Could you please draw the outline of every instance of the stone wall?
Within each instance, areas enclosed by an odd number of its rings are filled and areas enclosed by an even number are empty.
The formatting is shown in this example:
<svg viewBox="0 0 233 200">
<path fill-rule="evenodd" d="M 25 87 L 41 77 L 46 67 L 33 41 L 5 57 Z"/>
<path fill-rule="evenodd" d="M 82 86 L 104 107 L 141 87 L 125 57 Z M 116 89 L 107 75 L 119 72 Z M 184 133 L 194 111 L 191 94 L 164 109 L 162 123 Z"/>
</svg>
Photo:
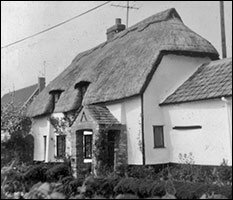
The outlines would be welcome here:
<svg viewBox="0 0 233 200">
<path fill-rule="evenodd" d="M 123 166 L 127 164 L 128 164 L 128 160 L 127 147 L 127 131 L 126 126 L 124 126 L 122 125 L 120 132 L 120 134 L 118 136 L 118 141 L 116 141 L 116 148 L 115 150 L 116 154 L 114 170 L 116 170 L 118 166 L 119 167 L 123 165 Z"/>
<path fill-rule="evenodd" d="M 91 163 L 84 163 L 83 148 L 83 131 L 85 130 L 89 130 L 93 131 L 93 137 L 97 134 L 99 129 L 97 124 L 88 122 L 84 122 L 86 123 L 80 123 L 76 126 L 71 129 L 71 142 L 71 164 L 73 171 L 74 176 L 75 176 L 76 178 L 77 174 L 83 174 L 88 173 L 91 167 Z M 93 141 L 94 143 L 94 138 Z"/>
<path fill-rule="evenodd" d="M 115 135 L 114 158 L 114 171 L 120 166 L 127 164 L 128 159 L 127 158 L 127 134 L 126 127 L 121 125 L 114 126 L 104 125 L 99 125 L 93 122 L 84 122 L 78 124 L 71 132 L 71 160 L 72 160 L 71 164 L 74 172 L 74 177 L 81 173 L 82 174 L 88 173 L 89 169 L 96 175 L 101 175 L 104 171 L 108 165 L 108 133 L 110 130 L 115 132 L 116 136 Z M 89 130 L 93 131 L 92 150 L 92 163 L 84 163 L 83 146 L 83 130 Z"/>
</svg>

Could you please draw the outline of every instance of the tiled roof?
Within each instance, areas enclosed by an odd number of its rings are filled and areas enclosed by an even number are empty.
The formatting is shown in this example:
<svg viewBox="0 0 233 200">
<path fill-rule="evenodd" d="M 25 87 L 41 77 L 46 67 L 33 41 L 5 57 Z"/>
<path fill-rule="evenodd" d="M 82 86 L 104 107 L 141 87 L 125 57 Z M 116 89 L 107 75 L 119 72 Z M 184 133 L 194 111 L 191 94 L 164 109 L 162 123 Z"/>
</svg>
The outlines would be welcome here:
<svg viewBox="0 0 233 200">
<path fill-rule="evenodd" d="M 220 60 L 214 61 L 206 63 L 199 67 L 197 71 L 186 81 L 172 94 L 160 105 L 178 103 L 194 101 L 199 100 L 203 100 L 221 97 L 226 96 L 232 96 L 232 58 L 228 58 Z"/>
<path fill-rule="evenodd" d="M 36 84 L 34 85 L 17 90 L 16 91 L 5 94 L 1 99 L 1 106 L 5 106 L 12 102 L 14 106 L 20 108 L 28 101 L 31 96 L 38 88 L 38 84 Z"/>
<path fill-rule="evenodd" d="M 93 118 L 95 119 L 98 124 L 120 124 L 116 118 L 112 115 L 108 109 L 104 106 L 89 105 L 87 106 L 86 107 L 90 113 Z"/>
</svg>

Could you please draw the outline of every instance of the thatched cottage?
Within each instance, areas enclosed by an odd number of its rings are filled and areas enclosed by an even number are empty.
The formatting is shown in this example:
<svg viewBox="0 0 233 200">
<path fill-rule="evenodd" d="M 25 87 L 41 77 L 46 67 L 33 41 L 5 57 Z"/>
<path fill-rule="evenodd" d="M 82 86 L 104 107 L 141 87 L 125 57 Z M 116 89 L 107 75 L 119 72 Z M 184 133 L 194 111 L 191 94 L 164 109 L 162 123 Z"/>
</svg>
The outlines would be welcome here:
<svg viewBox="0 0 233 200">
<path fill-rule="evenodd" d="M 181 136 L 171 135 L 170 124 L 166 124 L 169 119 L 165 119 L 164 107 L 166 111 L 169 106 L 161 105 L 165 100 L 195 72 L 201 64 L 218 59 L 218 52 L 209 42 L 188 28 L 183 22 L 176 10 L 172 8 L 152 16 L 127 29 L 117 18 L 115 25 L 107 30 L 107 40 L 98 46 L 76 56 L 68 67 L 47 86 L 28 109 L 28 115 L 34 119 L 32 130 L 35 141 L 34 159 L 40 161 L 53 161 L 66 154 L 71 156 L 72 165 L 75 170 L 88 166 L 92 166 L 93 171 L 97 172 L 105 166 L 115 168 L 123 164 L 136 165 L 146 165 L 179 162 L 176 154 L 181 147 L 171 146 L 181 144 L 176 140 L 183 140 Z M 61 134 L 55 130 L 50 116 L 69 118 L 69 130 Z M 183 152 L 193 152 L 187 143 Z M 197 135 L 190 135 L 191 142 L 195 143 Z M 202 152 L 208 159 L 209 151 Z M 201 164 L 209 164 L 207 159 Z M 175 139 L 175 143 L 171 143 L 171 139 Z"/>
</svg>

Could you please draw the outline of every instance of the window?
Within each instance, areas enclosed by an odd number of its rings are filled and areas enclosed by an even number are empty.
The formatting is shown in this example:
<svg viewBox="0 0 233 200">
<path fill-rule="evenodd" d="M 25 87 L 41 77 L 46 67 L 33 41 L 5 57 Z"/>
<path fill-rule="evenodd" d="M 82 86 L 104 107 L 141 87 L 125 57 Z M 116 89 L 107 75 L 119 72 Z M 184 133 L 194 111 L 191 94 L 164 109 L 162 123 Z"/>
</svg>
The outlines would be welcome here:
<svg viewBox="0 0 233 200">
<path fill-rule="evenodd" d="M 75 89 L 78 89 L 79 91 L 79 93 L 81 101 L 82 101 L 83 98 L 85 94 L 90 83 L 91 82 L 86 81 L 82 81 L 80 82 L 75 85 Z"/>
<path fill-rule="evenodd" d="M 60 97 L 61 93 L 54 93 L 53 99 L 54 97 L 54 103 L 56 104 L 58 101 Z"/>
<path fill-rule="evenodd" d="M 153 126 L 154 142 L 154 148 L 162 148 L 166 147 L 164 145 L 164 137 L 163 126 Z"/>
<path fill-rule="evenodd" d="M 91 159 L 92 157 L 92 132 L 87 132 L 90 134 L 85 134 L 85 131 L 84 134 L 84 159 Z"/>
<path fill-rule="evenodd" d="M 57 157 L 60 158 L 61 158 L 65 156 L 66 146 L 66 140 L 65 135 L 58 135 L 57 138 Z"/>
<path fill-rule="evenodd" d="M 62 90 L 53 90 L 48 93 L 51 95 L 52 95 L 52 107 L 53 105 L 52 110 L 56 109 L 55 108 L 55 106 L 58 101 L 60 97 L 62 92 L 64 91 Z"/>
<path fill-rule="evenodd" d="M 46 160 L 46 155 L 47 141 L 47 136 L 43 136 L 44 140 L 44 160 Z"/>
</svg>

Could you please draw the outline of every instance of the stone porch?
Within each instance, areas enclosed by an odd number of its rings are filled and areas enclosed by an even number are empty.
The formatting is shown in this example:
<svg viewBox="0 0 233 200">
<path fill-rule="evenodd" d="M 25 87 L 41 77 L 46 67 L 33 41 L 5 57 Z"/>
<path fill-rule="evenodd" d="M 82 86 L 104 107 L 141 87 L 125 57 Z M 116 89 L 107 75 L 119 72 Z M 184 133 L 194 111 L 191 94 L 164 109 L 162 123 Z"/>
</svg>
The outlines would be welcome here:
<svg viewBox="0 0 233 200">
<path fill-rule="evenodd" d="M 84 107 L 80 113 L 72 126 L 71 133 L 71 153 L 72 167 L 74 172 L 74 176 L 80 173 L 84 173 L 89 170 L 96 175 L 99 175 L 107 168 L 113 171 L 118 167 L 122 165 L 127 164 L 127 134 L 125 125 L 120 124 L 115 117 L 111 114 L 107 108 L 103 106 L 90 105 Z M 84 135 L 87 131 L 92 133 L 92 138 L 91 159 L 89 162 L 85 162 L 84 151 Z"/>
</svg>

